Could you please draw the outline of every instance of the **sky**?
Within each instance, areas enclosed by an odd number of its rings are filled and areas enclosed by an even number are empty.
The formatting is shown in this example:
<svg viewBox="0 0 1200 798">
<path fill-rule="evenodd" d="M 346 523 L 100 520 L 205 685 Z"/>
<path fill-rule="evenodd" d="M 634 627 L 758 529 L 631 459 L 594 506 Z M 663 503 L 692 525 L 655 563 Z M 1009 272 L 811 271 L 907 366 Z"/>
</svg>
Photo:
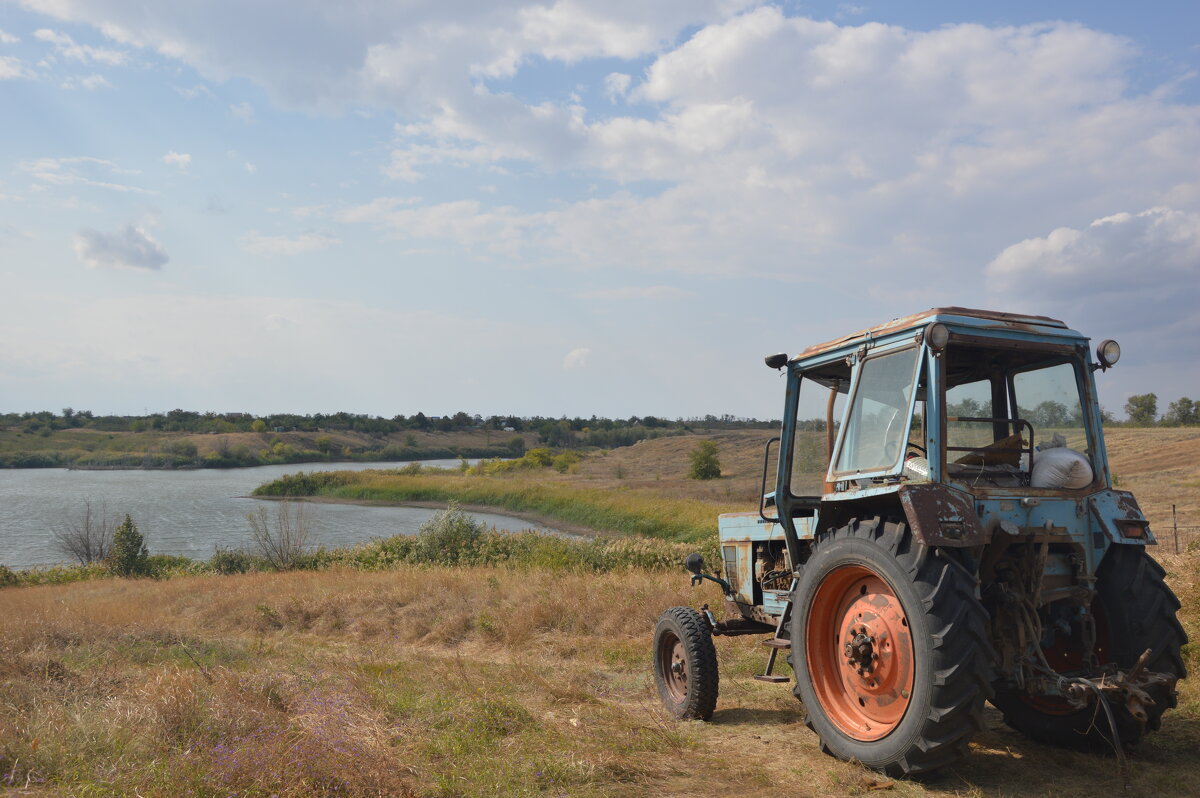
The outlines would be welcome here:
<svg viewBox="0 0 1200 798">
<path fill-rule="evenodd" d="M 182 408 L 201 411 L 563 415 L 781 416 L 784 386 L 761 360 L 931 307 L 957 305 L 1053 316 L 1091 337 L 1121 342 L 1123 362 L 1098 377 L 1102 404 L 1119 414 L 1129 394 L 1156 392 L 1161 405 L 1200 390 L 1200 4 L 1089 2 L 758 3 L 751 0 L 438 0 L 208 0 L 0 0 L 0 411 L 72 408 L 122 414 Z"/>
</svg>

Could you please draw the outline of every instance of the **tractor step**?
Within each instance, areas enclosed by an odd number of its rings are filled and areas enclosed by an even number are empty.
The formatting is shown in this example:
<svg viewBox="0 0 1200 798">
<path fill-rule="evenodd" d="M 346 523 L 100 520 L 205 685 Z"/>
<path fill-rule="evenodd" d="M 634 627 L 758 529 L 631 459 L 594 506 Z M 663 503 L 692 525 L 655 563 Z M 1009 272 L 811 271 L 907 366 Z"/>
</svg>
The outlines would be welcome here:
<svg viewBox="0 0 1200 798">
<path fill-rule="evenodd" d="M 778 649 L 791 649 L 791 643 L 789 639 L 777 638 L 774 638 L 762 641 L 763 645 Z"/>
<path fill-rule="evenodd" d="M 773 683 L 783 683 L 791 681 L 790 677 L 778 675 L 763 674 L 765 675 L 756 675 L 752 677 L 756 680 Z"/>
</svg>

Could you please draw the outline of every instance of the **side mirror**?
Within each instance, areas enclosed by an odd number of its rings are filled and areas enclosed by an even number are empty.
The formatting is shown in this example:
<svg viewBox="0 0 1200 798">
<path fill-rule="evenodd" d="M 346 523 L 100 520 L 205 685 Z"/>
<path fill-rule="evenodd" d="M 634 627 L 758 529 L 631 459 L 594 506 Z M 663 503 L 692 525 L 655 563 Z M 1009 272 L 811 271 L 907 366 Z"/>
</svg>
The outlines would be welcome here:
<svg viewBox="0 0 1200 798">
<path fill-rule="evenodd" d="M 699 576 L 704 569 L 704 563 L 703 556 L 699 553 L 692 553 L 686 558 L 685 565 L 686 569 L 695 575 Z"/>
</svg>

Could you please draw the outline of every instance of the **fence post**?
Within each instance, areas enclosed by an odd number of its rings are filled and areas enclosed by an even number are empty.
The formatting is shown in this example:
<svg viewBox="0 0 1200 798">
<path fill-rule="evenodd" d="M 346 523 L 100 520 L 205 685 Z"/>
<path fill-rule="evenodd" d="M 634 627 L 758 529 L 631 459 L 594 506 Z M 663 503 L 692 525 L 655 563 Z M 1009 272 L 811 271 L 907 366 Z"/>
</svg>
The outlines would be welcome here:
<svg viewBox="0 0 1200 798">
<path fill-rule="evenodd" d="M 1176 505 L 1172 503 L 1172 513 L 1173 527 L 1175 551 L 1176 555 L 1180 553 L 1179 548 L 1179 543 L 1178 528 L 1176 510 Z"/>
</svg>

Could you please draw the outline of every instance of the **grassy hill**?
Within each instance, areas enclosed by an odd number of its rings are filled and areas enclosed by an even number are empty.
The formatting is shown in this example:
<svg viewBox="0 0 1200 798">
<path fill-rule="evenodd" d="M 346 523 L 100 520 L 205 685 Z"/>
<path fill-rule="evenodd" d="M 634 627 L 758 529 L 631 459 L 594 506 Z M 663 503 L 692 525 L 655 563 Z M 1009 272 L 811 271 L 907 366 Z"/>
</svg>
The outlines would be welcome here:
<svg viewBox="0 0 1200 798">
<path fill-rule="evenodd" d="M 0 590 L 0 781 L 18 795 L 287 795 L 553 796 L 866 795 L 881 787 L 901 796 L 1091 796 L 1122 791 L 1114 759 L 1040 746 L 1007 729 L 991 709 L 965 763 L 929 781 L 892 781 L 822 754 L 788 685 L 765 685 L 749 678 L 763 666 L 765 650 L 749 637 L 718 641 L 722 691 L 712 723 L 669 721 L 660 711 L 650 675 L 649 640 L 657 614 L 668 606 L 720 600 L 710 587 L 689 590 L 685 576 L 637 571 L 582 575 L 553 570 L 404 567 L 377 573 L 341 570 L 148 581 L 105 580 L 69 585 Z M 1194 796 L 1195 752 L 1200 744 L 1200 682 L 1184 681 L 1179 705 L 1133 759 L 1131 796 Z M 1168 557 L 1172 584 L 1184 600 L 1184 621 L 1194 639 L 1200 632 L 1196 610 L 1200 560 Z"/>
<path fill-rule="evenodd" d="M 198 434 L 154 431 L 126 432 L 81 428 L 54 430 L 45 429 L 45 434 L 29 434 L 16 427 L 0 428 L 0 467 L 179 468 L 252 466 L 261 464 L 354 461 L 441 459 L 459 456 L 478 457 L 507 456 L 537 442 L 536 433 L 518 434 L 479 429 L 448 432 L 415 430 L 377 436 L 352 430 L 312 432 L 281 431 Z"/>
</svg>

